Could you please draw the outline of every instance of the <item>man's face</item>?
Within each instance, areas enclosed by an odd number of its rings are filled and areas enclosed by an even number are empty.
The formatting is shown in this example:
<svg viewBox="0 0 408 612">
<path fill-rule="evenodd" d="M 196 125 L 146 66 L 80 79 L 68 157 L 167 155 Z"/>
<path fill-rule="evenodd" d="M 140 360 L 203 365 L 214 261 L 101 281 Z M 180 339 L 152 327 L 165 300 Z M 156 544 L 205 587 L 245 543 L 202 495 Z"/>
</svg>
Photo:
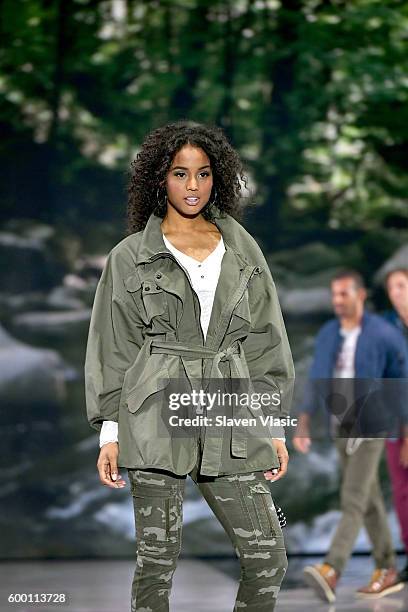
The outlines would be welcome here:
<svg viewBox="0 0 408 612">
<path fill-rule="evenodd" d="M 365 289 L 357 287 L 353 278 L 344 277 L 331 282 L 331 288 L 332 302 L 335 314 L 339 317 L 352 317 L 356 315 L 359 309 L 363 304 L 366 297 L 366 293 Z"/>
<path fill-rule="evenodd" d="M 390 300 L 395 309 L 398 311 L 401 309 L 405 310 L 408 306 L 408 274 L 401 271 L 396 271 L 389 275 L 387 282 L 387 292 Z"/>
</svg>

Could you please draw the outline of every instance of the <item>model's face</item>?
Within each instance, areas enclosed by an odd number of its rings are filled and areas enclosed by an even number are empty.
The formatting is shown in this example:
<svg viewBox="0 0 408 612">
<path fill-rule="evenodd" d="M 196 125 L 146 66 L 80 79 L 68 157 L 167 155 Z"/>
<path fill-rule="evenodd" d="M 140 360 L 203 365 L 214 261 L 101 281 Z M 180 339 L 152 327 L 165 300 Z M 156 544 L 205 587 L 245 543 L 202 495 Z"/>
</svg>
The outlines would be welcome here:
<svg viewBox="0 0 408 612">
<path fill-rule="evenodd" d="M 180 214 L 187 215 L 197 215 L 209 201 L 213 184 L 213 177 L 209 158 L 205 152 L 200 148 L 187 144 L 178 151 L 173 160 L 166 178 L 166 186 L 168 202 L 168 206 L 173 206 Z"/>
<path fill-rule="evenodd" d="M 408 306 L 408 275 L 398 271 L 392 273 L 387 280 L 387 290 L 389 298 L 392 304 L 397 311 L 406 310 Z"/>
<path fill-rule="evenodd" d="M 366 297 L 366 291 L 362 288 L 357 288 L 353 279 L 348 277 L 336 280 L 331 283 L 331 290 L 332 302 L 335 314 L 339 317 L 351 318 L 357 314 L 359 309 L 363 304 Z"/>
</svg>

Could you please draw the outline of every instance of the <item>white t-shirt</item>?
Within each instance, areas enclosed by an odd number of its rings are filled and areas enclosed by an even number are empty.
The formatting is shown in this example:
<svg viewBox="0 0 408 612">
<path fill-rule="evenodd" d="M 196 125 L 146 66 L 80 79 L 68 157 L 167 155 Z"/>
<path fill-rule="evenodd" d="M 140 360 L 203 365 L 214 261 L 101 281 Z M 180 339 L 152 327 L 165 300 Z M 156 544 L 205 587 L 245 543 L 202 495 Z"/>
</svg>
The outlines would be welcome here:
<svg viewBox="0 0 408 612">
<path fill-rule="evenodd" d="M 333 374 L 333 378 L 354 378 L 355 374 L 355 354 L 358 337 L 361 332 L 361 326 L 358 326 L 351 329 L 340 328 L 340 333 L 344 338 L 339 352 L 337 358 Z"/>
<path fill-rule="evenodd" d="M 222 260 L 225 250 L 225 246 L 222 237 L 218 243 L 216 248 L 209 254 L 205 260 L 201 262 L 187 255 L 173 246 L 163 234 L 165 245 L 174 255 L 187 272 L 194 290 L 198 296 L 200 304 L 201 315 L 200 320 L 203 331 L 204 337 L 206 337 L 214 300 L 215 293 L 220 273 Z"/>
<path fill-rule="evenodd" d="M 355 357 L 357 342 L 359 336 L 361 332 L 361 325 L 350 329 L 341 328 L 340 333 L 343 338 L 342 344 L 338 353 L 335 365 L 333 369 L 333 378 L 338 379 L 353 379 L 355 376 Z M 350 406 L 354 400 L 352 393 L 352 389 L 348 380 L 343 383 L 336 383 L 336 391 L 342 394 L 346 400 L 348 406 Z M 331 426 L 333 434 L 335 434 L 339 425 L 339 421 L 340 415 L 336 416 L 332 414 L 331 421 Z"/>
</svg>

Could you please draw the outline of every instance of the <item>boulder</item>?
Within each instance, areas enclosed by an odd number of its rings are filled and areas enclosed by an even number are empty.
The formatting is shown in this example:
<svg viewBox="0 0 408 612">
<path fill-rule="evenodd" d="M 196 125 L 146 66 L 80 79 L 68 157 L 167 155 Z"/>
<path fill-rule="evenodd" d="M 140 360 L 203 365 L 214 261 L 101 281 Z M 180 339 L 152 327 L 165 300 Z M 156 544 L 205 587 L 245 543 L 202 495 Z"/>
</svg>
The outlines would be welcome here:
<svg viewBox="0 0 408 612">
<path fill-rule="evenodd" d="M 91 308 L 84 308 L 77 310 L 63 310 L 55 312 L 46 311 L 28 312 L 18 314 L 12 318 L 12 325 L 28 334 L 39 333 L 49 336 L 57 336 L 59 337 L 77 333 L 85 330 L 89 324 L 91 313 Z"/>
<path fill-rule="evenodd" d="M 0 402 L 2 406 L 1 417 L 2 422 L 10 420 L 14 423 L 24 411 L 19 409 L 25 406 L 42 405 L 59 404 L 66 396 L 65 381 L 75 376 L 75 371 L 66 365 L 59 353 L 53 350 L 32 347 L 13 338 L 4 328 L 0 326 Z M 13 406 L 18 406 L 19 410 L 13 410 L 10 414 L 6 411 Z M 31 420 L 36 415 L 31 415 Z"/>
<path fill-rule="evenodd" d="M 278 293 L 282 310 L 286 316 L 295 317 L 312 317 L 316 316 L 321 317 L 333 315 L 331 300 L 331 293 L 329 287 L 316 287 L 292 289 L 283 288 L 280 284 Z"/>
</svg>

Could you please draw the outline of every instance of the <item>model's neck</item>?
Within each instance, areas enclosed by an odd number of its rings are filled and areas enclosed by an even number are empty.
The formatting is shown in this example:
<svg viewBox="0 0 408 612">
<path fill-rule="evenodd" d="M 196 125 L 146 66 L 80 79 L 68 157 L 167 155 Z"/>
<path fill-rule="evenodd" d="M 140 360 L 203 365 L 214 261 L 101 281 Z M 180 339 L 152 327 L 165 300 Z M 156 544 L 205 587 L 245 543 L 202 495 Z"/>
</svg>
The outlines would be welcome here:
<svg viewBox="0 0 408 612">
<path fill-rule="evenodd" d="M 203 230 L 208 224 L 204 217 L 200 214 L 193 216 L 184 216 L 170 206 L 168 206 L 167 212 L 161 224 L 161 229 L 164 234 L 171 233 L 177 234 L 180 233 L 191 233 Z"/>
</svg>

